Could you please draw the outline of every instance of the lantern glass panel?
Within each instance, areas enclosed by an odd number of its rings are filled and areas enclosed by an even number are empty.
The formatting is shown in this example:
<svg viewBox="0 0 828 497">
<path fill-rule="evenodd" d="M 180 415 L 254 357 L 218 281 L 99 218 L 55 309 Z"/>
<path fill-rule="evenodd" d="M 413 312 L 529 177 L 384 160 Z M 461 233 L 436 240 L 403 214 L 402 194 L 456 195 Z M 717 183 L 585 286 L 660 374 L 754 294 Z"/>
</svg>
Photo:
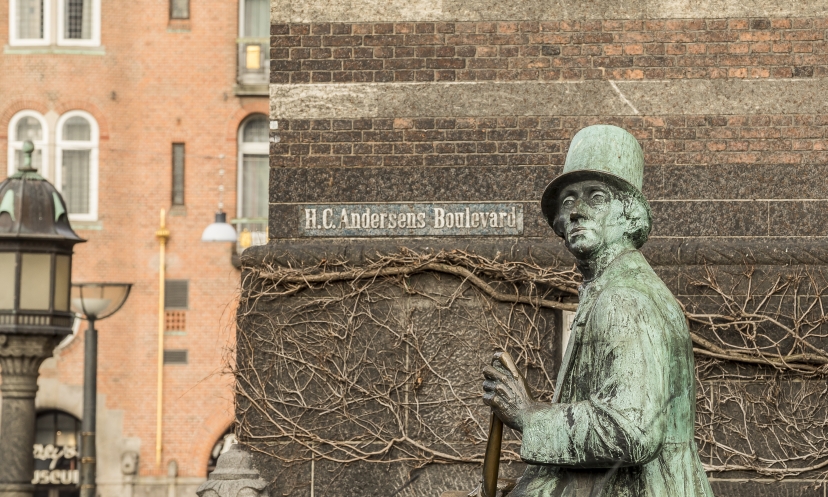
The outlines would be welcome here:
<svg viewBox="0 0 828 497">
<path fill-rule="evenodd" d="M 46 311 L 50 309 L 51 287 L 51 254 L 38 254 L 22 253 L 21 261 L 20 308 L 28 310 L 42 310 Z"/>
<path fill-rule="evenodd" d="M 55 266 L 54 306 L 54 310 L 59 311 L 69 311 L 70 279 L 70 257 L 67 255 L 56 255 Z"/>
<path fill-rule="evenodd" d="M 16 267 L 16 253 L 8 252 L 4 252 L 0 254 L 0 309 L 6 310 L 10 310 L 14 308 L 14 300 L 16 279 L 15 275 Z"/>
</svg>

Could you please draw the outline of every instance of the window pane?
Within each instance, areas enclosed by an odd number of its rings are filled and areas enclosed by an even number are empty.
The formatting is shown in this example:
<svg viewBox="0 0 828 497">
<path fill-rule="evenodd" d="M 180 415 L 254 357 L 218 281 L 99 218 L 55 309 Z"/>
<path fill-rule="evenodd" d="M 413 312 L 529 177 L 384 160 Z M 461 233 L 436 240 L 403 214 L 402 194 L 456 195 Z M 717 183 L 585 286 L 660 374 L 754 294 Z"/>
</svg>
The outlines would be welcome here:
<svg viewBox="0 0 828 497">
<path fill-rule="evenodd" d="M 170 0 L 170 18 L 175 19 L 189 19 L 189 0 Z"/>
<path fill-rule="evenodd" d="M 244 0 L 244 31 L 242 34 L 243 37 L 269 37 L 269 0 Z"/>
<path fill-rule="evenodd" d="M 268 157 L 265 155 L 244 155 L 242 167 L 242 217 L 247 218 L 268 218 L 268 186 L 269 174 Z"/>
<path fill-rule="evenodd" d="M 184 205 L 184 179 L 185 157 L 185 145 L 182 143 L 173 143 L 173 154 L 172 158 L 173 162 L 172 167 L 173 176 L 172 181 L 172 205 Z"/>
<path fill-rule="evenodd" d="M 54 444 L 57 426 L 56 412 L 50 410 L 50 412 L 39 414 L 36 418 L 36 430 L 35 443 L 45 445 Z"/>
<path fill-rule="evenodd" d="M 54 301 L 54 309 L 58 311 L 69 311 L 70 275 L 70 257 L 66 255 L 56 255 L 55 264 L 55 274 Z"/>
<path fill-rule="evenodd" d="M 34 141 L 40 141 L 43 139 L 42 128 L 39 121 L 35 118 L 30 116 L 26 116 L 21 118 L 17 123 L 15 140 L 20 142 L 27 140 Z"/>
<path fill-rule="evenodd" d="M 78 446 L 77 433 L 79 430 L 78 422 L 73 416 L 62 413 L 57 413 L 56 445 L 61 446 Z"/>
<path fill-rule="evenodd" d="M 90 150 L 64 150 L 62 153 L 62 194 L 70 214 L 89 213 L 89 186 L 90 154 Z"/>
<path fill-rule="evenodd" d="M 20 300 L 20 308 L 28 310 L 48 310 L 50 306 L 51 294 L 50 290 L 51 282 L 51 254 L 43 254 L 21 253 Z"/>
<path fill-rule="evenodd" d="M 91 39 L 91 0 L 64 0 L 64 17 L 65 23 L 64 30 L 66 39 Z"/>
<path fill-rule="evenodd" d="M 268 120 L 263 117 L 261 118 L 255 118 L 245 123 L 244 127 L 242 140 L 247 143 L 254 142 L 268 142 Z"/>
<path fill-rule="evenodd" d="M 43 0 L 18 0 L 16 16 L 18 38 L 23 39 L 43 39 Z"/>
<path fill-rule="evenodd" d="M 87 120 L 82 117 L 76 116 L 68 119 L 64 125 L 63 130 L 63 135 L 62 139 L 68 141 L 91 141 L 91 129 Z"/>
<path fill-rule="evenodd" d="M 2 252 L 0 255 L 0 309 L 8 310 L 14 308 L 14 300 L 16 281 L 16 254 L 12 252 Z"/>
</svg>

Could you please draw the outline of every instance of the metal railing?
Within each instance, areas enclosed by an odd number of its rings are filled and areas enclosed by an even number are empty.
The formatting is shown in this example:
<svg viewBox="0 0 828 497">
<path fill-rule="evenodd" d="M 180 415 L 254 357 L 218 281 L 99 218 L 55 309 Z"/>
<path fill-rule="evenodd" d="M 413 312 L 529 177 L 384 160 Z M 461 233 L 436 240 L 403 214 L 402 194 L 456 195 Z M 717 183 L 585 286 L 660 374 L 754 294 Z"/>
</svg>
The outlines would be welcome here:
<svg viewBox="0 0 828 497">
<path fill-rule="evenodd" d="M 251 246 L 265 245 L 268 241 L 268 223 L 266 218 L 240 218 L 231 220 L 230 223 L 234 225 L 238 233 L 237 244 L 237 253 L 241 254 L 245 249 Z"/>
<path fill-rule="evenodd" d="M 238 53 L 237 74 L 237 81 L 239 85 L 264 85 L 268 84 L 270 62 L 268 50 L 269 46 L 269 38 L 237 38 Z"/>
</svg>

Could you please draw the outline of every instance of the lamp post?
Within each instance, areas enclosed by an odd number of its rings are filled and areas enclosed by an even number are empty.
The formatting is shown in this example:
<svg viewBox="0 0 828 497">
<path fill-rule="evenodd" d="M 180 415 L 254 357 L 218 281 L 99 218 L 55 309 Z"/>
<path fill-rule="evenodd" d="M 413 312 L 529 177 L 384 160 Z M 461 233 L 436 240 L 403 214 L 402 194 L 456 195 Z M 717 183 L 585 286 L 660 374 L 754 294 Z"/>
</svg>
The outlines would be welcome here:
<svg viewBox="0 0 828 497">
<path fill-rule="evenodd" d="M 33 143 L 28 141 L 23 144 L 24 159 L 18 171 L 0 184 L 0 366 L 2 370 L 2 413 L 0 421 L 0 497 L 31 497 L 35 488 L 31 483 L 34 469 L 33 448 L 35 433 L 35 399 L 39 366 L 53 351 L 62 338 L 72 333 L 74 317 L 69 305 L 73 246 L 84 241 L 71 229 L 65 204 L 58 191 L 32 168 Z"/>
<path fill-rule="evenodd" d="M 96 424 L 97 362 L 97 331 L 95 327 L 95 321 L 109 317 L 119 310 L 126 301 L 132 285 L 127 283 L 81 283 L 72 285 L 71 304 L 73 309 L 84 317 L 89 322 L 85 336 L 83 406 L 83 414 L 81 432 L 81 467 L 80 475 L 81 497 L 95 497 L 96 484 L 95 480 L 96 462 L 95 438 Z"/>
</svg>

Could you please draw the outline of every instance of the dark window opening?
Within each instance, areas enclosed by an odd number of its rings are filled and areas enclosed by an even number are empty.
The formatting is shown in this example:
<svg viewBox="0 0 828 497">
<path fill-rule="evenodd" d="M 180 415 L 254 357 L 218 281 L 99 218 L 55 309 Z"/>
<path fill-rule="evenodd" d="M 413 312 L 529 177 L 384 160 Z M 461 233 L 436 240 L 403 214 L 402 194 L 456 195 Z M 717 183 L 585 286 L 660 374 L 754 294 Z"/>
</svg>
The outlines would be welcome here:
<svg viewBox="0 0 828 497">
<path fill-rule="evenodd" d="M 170 0 L 170 19 L 189 19 L 189 0 Z"/>
<path fill-rule="evenodd" d="M 214 445 L 207 466 L 207 477 L 213 471 L 215 470 L 217 461 L 220 455 L 228 451 L 232 445 L 238 443 L 234 431 L 234 427 L 231 426 L 219 439 Z"/>
<path fill-rule="evenodd" d="M 185 160 L 185 145 L 182 143 L 174 143 L 172 151 L 172 205 L 184 205 L 184 182 Z"/>
<path fill-rule="evenodd" d="M 91 39 L 91 23 L 92 11 L 91 13 L 92 0 L 65 0 L 65 9 L 64 13 L 65 25 L 65 37 L 68 39 Z"/>
<path fill-rule="evenodd" d="M 33 450 L 34 460 L 34 472 L 32 482 L 35 486 L 34 496 L 39 497 L 78 497 L 81 430 L 81 421 L 70 414 L 56 410 L 38 412 L 36 418 L 35 437 Z"/>
<path fill-rule="evenodd" d="M 188 280 L 165 280 L 165 290 L 164 301 L 166 310 L 184 310 L 188 309 Z"/>
<path fill-rule="evenodd" d="M 169 350 L 164 350 L 163 359 L 164 364 L 188 364 L 188 350 L 184 349 L 171 349 Z"/>
</svg>

